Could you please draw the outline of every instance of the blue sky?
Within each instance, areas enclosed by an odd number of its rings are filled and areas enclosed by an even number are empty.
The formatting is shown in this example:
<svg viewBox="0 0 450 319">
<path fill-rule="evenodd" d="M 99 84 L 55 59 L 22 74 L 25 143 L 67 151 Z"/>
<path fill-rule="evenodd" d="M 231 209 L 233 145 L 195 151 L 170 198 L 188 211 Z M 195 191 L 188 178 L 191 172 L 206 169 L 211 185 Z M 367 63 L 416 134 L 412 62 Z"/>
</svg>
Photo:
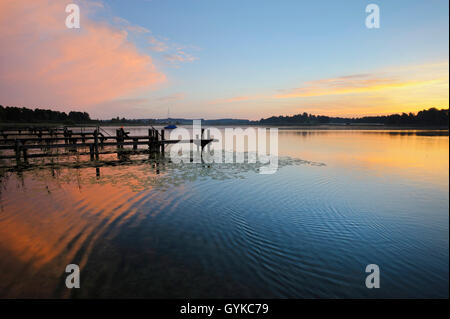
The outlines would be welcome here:
<svg viewBox="0 0 450 319">
<path fill-rule="evenodd" d="M 164 89 L 166 95 L 178 92 L 187 92 L 186 96 L 195 101 L 226 98 L 295 87 L 305 81 L 370 72 L 386 67 L 448 60 L 448 1 L 382 1 L 374 2 L 357 0 L 343 1 L 178 1 L 157 0 L 147 1 L 138 0 L 128 1 L 116 0 L 108 2 L 113 12 L 130 21 L 151 30 L 153 34 L 167 38 L 172 42 L 188 47 L 187 51 L 198 59 L 175 68 L 162 66 L 175 86 Z M 370 3 L 376 3 L 380 6 L 381 29 L 366 29 L 365 24 L 365 6 Z M 180 106 L 179 112 L 185 116 L 190 114 Z M 175 102 L 172 112 L 179 110 Z"/>
<path fill-rule="evenodd" d="M 111 0 L 99 2 L 80 0 L 82 23 L 88 19 L 90 23 L 106 23 L 115 29 L 127 31 L 126 43 L 137 48 L 139 54 L 150 57 L 154 68 L 166 78 L 160 84 L 128 90 L 111 99 L 97 101 L 80 106 L 96 116 L 107 118 L 113 115 L 132 117 L 165 117 L 169 106 L 173 117 L 192 117 L 215 118 L 227 117 L 256 119 L 272 115 L 308 112 L 332 115 L 362 115 L 417 110 L 428 107 L 448 107 L 448 0 L 418 0 L 376 1 L 352 0 L 341 1 L 321 0 L 317 1 L 191 0 Z M 370 2 L 380 6 L 380 29 L 369 29 L 365 27 L 366 7 Z M 87 3 L 101 3 L 88 17 L 82 16 Z"/>
</svg>

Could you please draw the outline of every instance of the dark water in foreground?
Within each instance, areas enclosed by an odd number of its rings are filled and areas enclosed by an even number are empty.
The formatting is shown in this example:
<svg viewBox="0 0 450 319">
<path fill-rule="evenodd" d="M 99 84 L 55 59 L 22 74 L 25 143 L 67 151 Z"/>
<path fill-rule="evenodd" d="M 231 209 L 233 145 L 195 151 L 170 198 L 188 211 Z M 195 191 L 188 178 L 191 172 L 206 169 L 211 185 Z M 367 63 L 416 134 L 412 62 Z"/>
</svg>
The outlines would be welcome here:
<svg viewBox="0 0 450 319">
<path fill-rule="evenodd" d="M 122 165 L 101 167 L 97 175 L 94 167 L 32 169 L 18 173 L 5 172 L 1 175 L 0 212 L 0 297 L 268 297 L 312 298 L 317 297 L 345 298 L 386 297 L 448 297 L 449 235 L 449 136 L 427 136 L 381 131 L 311 131 L 287 130 L 279 132 L 280 169 L 274 175 L 262 175 L 250 164 L 236 166 L 159 164 L 136 162 Z M 71 262 L 81 266 L 81 289 L 68 290 L 65 286 L 65 266 Z M 379 265 L 381 272 L 381 289 L 365 288 L 365 266 L 373 263 Z"/>
</svg>

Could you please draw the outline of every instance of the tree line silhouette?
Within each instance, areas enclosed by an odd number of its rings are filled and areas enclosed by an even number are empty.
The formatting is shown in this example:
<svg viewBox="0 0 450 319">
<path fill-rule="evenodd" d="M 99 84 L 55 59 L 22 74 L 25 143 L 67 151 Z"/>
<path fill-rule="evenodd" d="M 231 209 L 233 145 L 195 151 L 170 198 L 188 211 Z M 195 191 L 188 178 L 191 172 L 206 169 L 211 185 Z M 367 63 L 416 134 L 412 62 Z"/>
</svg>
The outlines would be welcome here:
<svg viewBox="0 0 450 319">
<path fill-rule="evenodd" d="M 42 109 L 36 108 L 35 110 L 23 107 L 14 107 L 8 106 L 4 107 L 0 104 L 0 122 L 23 123 L 63 123 L 67 124 L 78 123 L 87 123 L 91 122 L 89 114 L 85 112 L 81 112 L 71 111 L 68 113 L 46 109 Z"/>
<path fill-rule="evenodd" d="M 289 116 L 273 116 L 259 121 L 260 124 L 269 125 L 292 125 L 337 124 L 373 124 L 396 125 L 429 126 L 449 126 L 449 109 L 443 109 L 439 110 L 435 108 L 431 108 L 429 109 L 420 111 L 416 114 L 410 113 L 395 114 L 384 116 L 370 116 L 355 118 L 334 117 L 322 116 L 318 116 L 306 113 Z"/>
<path fill-rule="evenodd" d="M 333 117 L 304 113 L 291 116 L 274 116 L 258 121 L 248 121 L 248 124 L 277 125 L 307 125 L 330 124 L 377 124 L 407 126 L 449 126 L 449 109 L 441 109 L 432 108 L 420 111 L 416 114 L 410 113 L 395 114 L 383 116 L 370 116 L 353 118 L 337 117 Z M 153 124 L 157 120 L 148 119 L 144 120 L 140 119 L 127 119 L 119 117 L 104 121 L 91 119 L 89 113 L 83 112 L 71 111 L 68 113 L 46 109 L 31 109 L 23 107 L 14 107 L 10 106 L 4 107 L 0 104 L 0 123 L 53 123 L 74 124 L 95 123 L 128 124 Z"/>
</svg>

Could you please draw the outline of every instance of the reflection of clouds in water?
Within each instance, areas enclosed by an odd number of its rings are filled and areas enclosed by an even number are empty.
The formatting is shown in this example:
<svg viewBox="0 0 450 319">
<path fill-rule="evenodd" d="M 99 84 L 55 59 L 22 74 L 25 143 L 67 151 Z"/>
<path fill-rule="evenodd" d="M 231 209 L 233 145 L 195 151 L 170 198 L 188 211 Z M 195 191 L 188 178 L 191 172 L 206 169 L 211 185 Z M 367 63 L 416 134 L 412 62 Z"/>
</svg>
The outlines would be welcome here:
<svg viewBox="0 0 450 319">
<path fill-rule="evenodd" d="M 165 160 L 160 160 L 158 165 L 155 161 L 142 161 L 111 164 L 100 167 L 100 176 L 96 177 L 96 167 L 88 163 L 74 167 L 56 165 L 52 168 L 32 168 L 19 172 L 4 172 L 2 189 L 4 193 L 0 222 L 0 256 L 10 256 L 0 260 L 0 271 L 9 273 L 0 286 L 0 292 L 12 296 L 67 296 L 67 292 L 58 290 L 62 271 L 68 263 L 78 263 L 83 272 L 89 261 L 97 265 L 97 259 L 91 260 L 93 252 L 101 255 L 110 249 L 112 254 L 116 254 L 118 248 L 109 244 L 123 229 L 137 227 L 146 218 L 158 216 L 163 212 L 168 214 L 192 195 L 183 184 L 204 180 L 244 179 L 250 174 L 258 174 L 259 164 L 211 164 L 193 163 L 175 164 Z M 284 157 L 279 159 L 279 168 L 291 165 L 324 165 L 297 159 Z M 13 284 L 20 281 L 28 284 L 26 288 Z M 112 269 L 121 269 L 119 259 L 113 261 L 119 263 Z M 16 265 L 26 265 L 25 277 L 22 269 Z M 33 276 L 38 270 L 41 275 L 38 279 Z M 160 239 L 151 237 L 150 242 Z M 45 289 L 39 290 L 43 285 L 47 285 Z M 154 261 L 149 254 L 149 260 Z"/>
<path fill-rule="evenodd" d="M 99 168 L 99 176 L 96 176 L 93 165 L 88 163 L 81 164 L 76 168 L 64 169 L 64 165 L 56 166 L 52 169 L 36 169 L 29 171 L 35 180 L 45 181 L 49 179 L 56 179 L 59 183 L 84 185 L 89 184 L 128 186 L 133 191 L 142 191 L 149 189 L 167 190 L 174 186 L 179 186 L 187 182 L 192 182 L 199 180 L 211 179 L 216 180 L 239 179 L 246 178 L 246 174 L 250 173 L 254 173 L 258 174 L 263 164 L 259 163 L 189 163 L 189 158 L 187 158 L 188 163 L 174 163 L 166 159 L 160 159 L 159 161 L 143 160 L 124 162 L 107 163 Z M 288 157 L 278 157 L 278 169 L 288 166 L 299 165 L 324 166 L 326 164 Z"/>
</svg>

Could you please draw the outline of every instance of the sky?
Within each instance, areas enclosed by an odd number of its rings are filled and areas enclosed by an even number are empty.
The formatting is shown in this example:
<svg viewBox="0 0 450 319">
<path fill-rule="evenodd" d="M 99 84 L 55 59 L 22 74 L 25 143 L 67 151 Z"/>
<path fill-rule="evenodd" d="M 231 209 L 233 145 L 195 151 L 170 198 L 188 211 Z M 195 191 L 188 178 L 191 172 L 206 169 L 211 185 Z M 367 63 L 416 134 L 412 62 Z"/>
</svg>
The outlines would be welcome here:
<svg viewBox="0 0 450 319">
<path fill-rule="evenodd" d="M 170 116 L 176 118 L 245 118 L 254 120 L 275 115 L 291 115 L 305 112 L 333 116 L 358 116 L 413 112 L 432 107 L 449 108 L 449 0 L 347 0 L 343 1 L 327 0 L 308 1 L 294 0 L 101 0 L 0 0 L 0 104 L 5 106 L 36 107 L 65 111 L 86 111 L 94 118 L 108 119 L 116 116 L 130 118 L 166 118 L 170 108 Z M 65 7 L 72 2 L 80 6 L 80 29 L 67 29 Z M 366 5 L 376 3 L 380 9 L 380 28 L 367 28 L 365 22 L 367 16 Z"/>
</svg>

